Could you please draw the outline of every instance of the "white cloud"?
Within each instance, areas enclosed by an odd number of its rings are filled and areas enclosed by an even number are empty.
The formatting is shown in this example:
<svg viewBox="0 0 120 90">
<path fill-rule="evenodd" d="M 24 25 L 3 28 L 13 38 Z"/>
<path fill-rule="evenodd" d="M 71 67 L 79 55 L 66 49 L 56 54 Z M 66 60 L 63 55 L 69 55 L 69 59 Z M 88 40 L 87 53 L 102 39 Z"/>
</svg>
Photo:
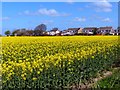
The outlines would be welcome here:
<svg viewBox="0 0 120 90">
<path fill-rule="evenodd" d="M 59 13 L 54 9 L 50 9 L 42 8 L 44 9 L 39 9 L 38 12 L 39 14 L 51 16 L 59 16 Z"/>
<path fill-rule="evenodd" d="M 96 20 L 104 22 L 112 22 L 112 20 L 108 17 L 104 17 L 94 14 L 93 16 L 92 14 L 91 20 Z"/>
<path fill-rule="evenodd" d="M 69 16 L 70 14 L 65 13 L 61 13 L 54 9 L 49 9 L 43 8 L 38 10 L 38 14 L 42 15 L 55 16 Z"/>
<path fill-rule="evenodd" d="M 31 14 L 30 13 L 30 11 L 27 10 L 23 12 L 26 14 L 27 15 Z"/>
<path fill-rule="evenodd" d="M 55 21 L 52 20 L 43 20 L 41 23 L 47 24 L 45 25 L 51 24 Z"/>
<path fill-rule="evenodd" d="M 69 4 L 72 4 L 76 1 L 72 0 L 67 0 L 66 2 Z"/>
<path fill-rule="evenodd" d="M 93 2 L 93 3 L 96 11 L 99 12 L 111 12 L 112 10 L 112 5 L 109 1 L 108 3 L 108 0 L 99 0 L 101 1 Z"/>
<path fill-rule="evenodd" d="M 111 22 L 113 21 L 109 18 L 105 18 L 101 21 L 106 22 Z"/>
<path fill-rule="evenodd" d="M 74 20 L 74 21 L 85 22 L 86 20 L 86 18 L 82 17 L 83 18 L 76 17 Z"/>
<path fill-rule="evenodd" d="M 96 14 L 94 14 L 92 15 L 92 19 L 96 20 L 94 19 L 100 19 L 98 20 L 105 19 L 103 17 Z"/>
<path fill-rule="evenodd" d="M 9 20 L 11 18 L 7 17 L 2 17 L 1 19 L 0 17 L 0 21 L 5 20 Z"/>
<path fill-rule="evenodd" d="M 41 15 L 54 16 L 69 16 L 70 14 L 65 13 L 61 13 L 54 9 L 40 8 L 42 9 L 40 9 L 35 12 L 31 12 L 28 10 L 27 10 L 22 13 L 17 13 L 20 15 Z"/>
<path fill-rule="evenodd" d="M 85 10 L 82 8 L 78 8 L 79 11 Z"/>
<path fill-rule="evenodd" d="M 37 12 L 31 12 L 28 10 L 24 10 L 26 11 L 20 12 L 19 11 L 18 15 L 37 15 Z"/>
</svg>

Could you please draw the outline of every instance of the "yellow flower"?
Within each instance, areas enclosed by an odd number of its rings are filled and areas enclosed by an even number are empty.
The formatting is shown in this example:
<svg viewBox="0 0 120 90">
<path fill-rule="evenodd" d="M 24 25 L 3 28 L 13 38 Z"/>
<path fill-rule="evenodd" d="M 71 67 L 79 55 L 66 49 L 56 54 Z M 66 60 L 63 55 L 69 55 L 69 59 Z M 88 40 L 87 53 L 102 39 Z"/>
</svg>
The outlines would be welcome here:
<svg viewBox="0 0 120 90">
<path fill-rule="evenodd" d="M 19 63 L 22 63 L 22 60 L 19 60 Z"/>
<path fill-rule="evenodd" d="M 37 80 L 37 78 L 35 77 L 33 78 L 31 79 L 33 80 Z"/>
<path fill-rule="evenodd" d="M 2 80 L 6 82 L 9 80 L 8 82 L 14 81 L 15 78 L 11 78 L 17 75 L 18 76 L 24 80 L 26 80 L 27 76 L 31 79 L 28 80 L 29 83 L 29 80 L 37 80 L 37 76 L 31 77 L 34 76 L 32 75 L 37 73 L 38 75 L 39 76 L 43 70 L 51 70 L 51 72 L 56 73 L 63 73 L 61 70 L 61 72 L 58 70 L 62 67 L 65 67 L 66 64 L 68 66 L 67 69 L 68 71 L 69 69 L 69 73 L 75 74 L 74 72 L 74 68 L 78 67 L 81 62 L 82 64 L 81 59 L 82 61 L 86 60 L 85 62 L 89 61 L 89 57 L 93 58 L 94 59 L 98 57 L 96 57 L 96 56 L 102 53 L 106 59 L 106 60 L 110 59 L 107 57 L 110 55 L 115 56 L 115 54 L 113 51 L 117 50 L 120 46 L 116 46 L 118 45 L 118 37 L 116 36 L 113 37 L 109 36 L 105 37 L 97 36 L 86 36 L 84 37 L 80 36 L 76 36 L 70 37 L 72 36 L 69 36 L 65 37 L 6 37 L 8 38 L 4 37 L 2 39 L 2 52 L 0 52 L 0 54 L 3 54 L 3 57 L 2 64 L 0 64 L 0 75 L 2 75 L 6 78 Z M 76 66 L 74 66 L 75 64 L 73 64 L 74 62 L 76 63 Z M 86 65 L 86 63 L 83 63 L 83 65 Z M 54 77 L 57 74 L 53 74 Z M 62 62 L 64 64 L 61 66 Z M 113 54 L 110 53 L 113 52 Z M 98 59 L 102 59 L 100 58 L 98 58 Z M 111 57 L 110 61 L 112 59 Z"/>
<path fill-rule="evenodd" d="M 27 78 L 23 77 L 24 80 L 27 80 L 25 79 Z"/>
<path fill-rule="evenodd" d="M 91 57 L 94 59 L 94 56 Z"/>
<path fill-rule="evenodd" d="M 23 77 L 24 77 L 24 74 L 20 75 Z"/>
<path fill-rule="evenodd" d="M 40 74 L 40 71 L 38 71 L 37 74 Z"/>
</svg>

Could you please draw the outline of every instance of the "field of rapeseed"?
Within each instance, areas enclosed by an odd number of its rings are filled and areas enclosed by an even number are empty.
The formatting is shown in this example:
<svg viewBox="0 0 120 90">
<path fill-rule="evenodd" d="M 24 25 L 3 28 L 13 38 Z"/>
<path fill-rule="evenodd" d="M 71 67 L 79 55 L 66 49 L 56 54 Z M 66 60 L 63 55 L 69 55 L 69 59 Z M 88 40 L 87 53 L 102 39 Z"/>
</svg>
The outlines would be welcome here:
<svg viewBox="0 0 120 90">
<path fill-rule="evenodd" d="M 91 80 L 93 78 L 97 77 L 98 74 L 105 70 L 109 70 L 110 69 L 112 64 L 118 60 L 118 56 L 120 47 L 118 43 L 118 37 L 116 36 L 65 36 L 61 37 L 57 36 L 59 37 L 3 37 L 2 40 L 2 86 L 4 89 L 13 88 L 63 88 L 81 84 Z"/>
</svg>

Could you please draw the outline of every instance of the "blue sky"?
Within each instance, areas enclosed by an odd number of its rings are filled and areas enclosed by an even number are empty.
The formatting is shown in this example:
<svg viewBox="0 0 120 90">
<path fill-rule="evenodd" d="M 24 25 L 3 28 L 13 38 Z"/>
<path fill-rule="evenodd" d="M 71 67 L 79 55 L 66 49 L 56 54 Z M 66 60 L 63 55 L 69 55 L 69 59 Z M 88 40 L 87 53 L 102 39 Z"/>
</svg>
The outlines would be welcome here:
<svg viewBox="0 0 120 90">
<path fill-rule="evenodd" d="M 7 30 L 9 30 L 13 31 L 14 29 L 21 28 L 33 29 L 38 25 L 42 23 L 46 24 L 47 26 L 47 30 L 49 30 L 55 27 L 57 27 L 61 30 L 74 27 L 87 27 L 94 26 L 98 27 L 103 26 L 113 26 L 115 29 L 118 25 L 118 3 L 116 2 L 109 2 L 105 0 L 104 1 L 106 2 L 3 2 L 2 5 L 2 19 L 1 18 L 0 20 L 2 20 L 2 34 Z"/>
</svg>

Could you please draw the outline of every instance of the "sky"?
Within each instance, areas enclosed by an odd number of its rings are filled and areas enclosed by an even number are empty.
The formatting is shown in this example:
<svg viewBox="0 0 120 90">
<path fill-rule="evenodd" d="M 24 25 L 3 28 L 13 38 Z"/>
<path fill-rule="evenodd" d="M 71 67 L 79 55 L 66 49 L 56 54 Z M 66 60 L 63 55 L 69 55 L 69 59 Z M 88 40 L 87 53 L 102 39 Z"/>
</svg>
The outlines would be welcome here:
<svg viewBox="0 0 120 90">
<path fill-rule="evenodd" d="M 102 2 L 107 0 L 0 0 L 3 2 L 91 2 L 102 1 Z M 119 0 L 108 0 L 106 1 L 113 2 L 119 2 Z"/>
<path fill-rule="evenodd" d="M 0 23 L 2 20 L 2 33 L 3 35 L 6 30 L 10 30 L 12 31 L 19 28 L 33 29 L 38 25 L 42 24 L 42 23 L 47 25 L 47 31 L 48 31 L 55 27 L 59 28 L 60 30 L 64 30 L 70 28 L 76 28 L 83 27 L 81 28 L 88 27 L 94 27 L 109 26 L 113 26 L 113 28 L 117 28 L 118 24 L 118 3 L 116 2 L 109 2 L 106 0 L 103 1 L 105 2 L 71 2 L 73 1 L 67 2 L 2 2 L 2 18 L 0 18 Z"/>
</svg>

